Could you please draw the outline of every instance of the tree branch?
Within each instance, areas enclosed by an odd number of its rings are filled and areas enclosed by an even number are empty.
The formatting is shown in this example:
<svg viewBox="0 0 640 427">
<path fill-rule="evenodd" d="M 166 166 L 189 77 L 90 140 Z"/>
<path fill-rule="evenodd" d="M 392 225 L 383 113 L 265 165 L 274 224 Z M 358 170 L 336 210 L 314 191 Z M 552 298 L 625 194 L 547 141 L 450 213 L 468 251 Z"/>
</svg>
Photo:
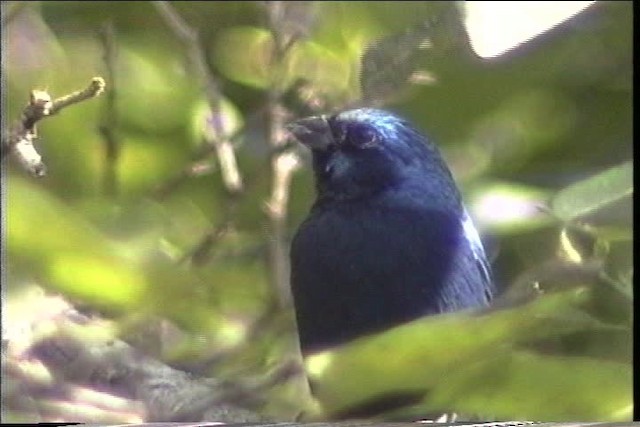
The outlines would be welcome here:
<svg viewBox="0 0 640 427">
<path fill-rule="evenodd" d="M 269 240 L 269 260 L 272 286 L 277 291 L 279 306 L 284 307 L 291 307 L 292 300 L 289 282 L 289 269 L 288 246 L 286 235 L 286 224 L 290 185 L 293 173 L 300 167 L 300 159 L 294 150 L 282 150 L 287 141 L 284 126 L 287 119 L 287 112 L 282 103 L 283 90 L 274 78 L 267 95 L 267 104 L 268 120 L 267 139 L 272 148 L 270 157 L 271 177 L 271 193 L 265 209 L 269 222 L 270 235 Z M 285 4 L 279 1 L 270 1 L 265 3 L 267 19 L 267 24 L 274 42 L 271 65 L 272 70 L 279 70 L 288 48 L 292 46 L 293 35 L 283 34 L 281 23 L 286 19 Z"/>
<path fill-rule="evenodd" d="M 200 81 L 209 104 L 211 118 L 210 122 L 213 129 L 214 138 L 207 140 L 207 143 L 213 146 L 216 152 L 220 166 L 223 181 L 228 192 L 234 194 L 243 191 L 243 184 L 242 177 L 239 171 L 233 146 L 227 136 L 222 121 L 221 100 L 222 96 L 217 82 L 207 65 L 205 52 L 202 46 L 197 30 L 189 26 L 171 4 L 166 1 L 153 1 L 154 6 L 165 22 L 173 32 L 186 46 L 189 59 L 193 67 L 195 77 Z"/>
<path fill-rule="evenodd" d="M 102 77 L 94 77 L 88 87 L 53 100 L 48 92 L 40 90 L 32 90 L 29 103 L 24 109 L 20 119 L 10 127 L 9 132 L 3 132 L 2 143 L 2 158 L 12 153 L 24 168 L 34 176 L 45 176 L 46 168 L 40 155 L 32 144 L 38 138 L 36 123 L 46 117 L 56 114 L 65 108 L 72 105 L 100 95 L 104 91 L 106 84 Z"/>
</svg>

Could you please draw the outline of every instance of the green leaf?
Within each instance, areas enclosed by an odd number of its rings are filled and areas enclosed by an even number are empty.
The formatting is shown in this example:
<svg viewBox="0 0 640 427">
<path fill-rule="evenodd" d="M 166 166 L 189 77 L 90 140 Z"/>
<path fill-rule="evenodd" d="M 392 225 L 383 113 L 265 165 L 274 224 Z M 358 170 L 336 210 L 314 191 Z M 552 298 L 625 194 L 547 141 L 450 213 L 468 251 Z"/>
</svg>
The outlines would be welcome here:
<svg viewBox="0 0 640 427">
<path fill-rule="evenodd" d="M 632 195 L 633 191 L 633 161 L 628 161 L 620 165 L 616 166 L 585 180 L 576 183 L 560 191 L 552 201 L 552 211 L 560 218 L 567 221 L 592 213 L 612 203 Z"/>
<path fill-rule="evenodd" d="M 631 364 L 602 361 L 583 357 L 559 357 L 533 354 L 528 352 L 501 352 L 497 349 L 490 358 L 484 358 L 475 364 L 461 365 L 451 370 L 443 384 L 430 392 L 426 400 L 431 408 L 455 407 L 459 411 L 504 419 L 533 419 L 539 421 L 630 421 L 633 411 L 632 370 Z"/>
<path fill-rule="evenodd" d="M 203 99 L 198 100 L 192 108 L 191 121 L 191 134 L 194 145 L 200 145 L 205 139 L 208 141 L 217 141 L 235 135 L 244 125 L 242 114 L 234 104 L 226 98 L 220 99 L 220 109 L 217 119 L 220 123 L 220 127 L 222 131 L 221 135 L 216 134 L 219 129 L 213 124 L 214 117 L 212 115 L 211 109 L 207 100 Z"/>
<path fill-rule="evenodd" d="M 273 53 L 273 40 L 271 35 L 267 30 L 254 27 L 234 27 L 222 32 L 216 42 L 212 52 L 216 63 L 222 74 L 229 79 L 255 88 L 264 89 L 270 85 L 273 71 L 271 61 Z"/>
<path fill-rule="evenodd" d="M 399 34 L 394 35 L 381 39 L 367 47 L 362 56 L 360 77 L 362 97 L 366 100 L 374 100 L 383 99 L 397 92 L 407 84 L 412 74 L 418 70 L 418 62 L 431 42 L 429 36 L 431 28 L 428 24 L 423 24 Z"/>
<path fill-rule="evenodd" d="M 485 315 L 461 313 L 451 315 L 433 316 L 398 327 L 381 334 L 359 340 L 340 348 L 308 357 L 306 363 L 309 376 L 314 383 L 314 393 L 328 413 L 339 412 L 381 395 L 401 391 L 423 391 L 445 383 L 451 372 L 469 364 L 474 364 L 485 359 L 491 360 L 497 351 L 512 351 L 519 345 L 546 338 L 553 338 L 581 331 L 620 329 L 620 327 L 604 324 L 578 308 L 587 300 L 588 293 L 579 289 L 545 296 L 526 305 L 511 309 L 492 312 Z"/>
<path fill-rule="evenodd" d="M 285 76 L 288 84 L 292 83 L 298 79 L 303 79 L 311 83 L 314 90 L 332 98 L 336 98 L 348 94 L 349 86 L 353 70 L 348 55 L 340 55 L 321 45 L 310 41 L 295 44 L 285 58 L 286 71 Z"/>
<path fill-rule="evenodd" d="M 8 189 L 7 238 L 7 248 L 14 266 L 23 265 L 27 273 L 36 275 L 44 281 L 43 285 L 53 288 L 65 294 L 104 308 L 126 310 L 139 301 L 146 291 L 147 281 L 131 253 L 125 246 L 106 237 L 84 217 L 64 203 L 31 183 L 18 178 L 12 178 Z"/>
</svg>

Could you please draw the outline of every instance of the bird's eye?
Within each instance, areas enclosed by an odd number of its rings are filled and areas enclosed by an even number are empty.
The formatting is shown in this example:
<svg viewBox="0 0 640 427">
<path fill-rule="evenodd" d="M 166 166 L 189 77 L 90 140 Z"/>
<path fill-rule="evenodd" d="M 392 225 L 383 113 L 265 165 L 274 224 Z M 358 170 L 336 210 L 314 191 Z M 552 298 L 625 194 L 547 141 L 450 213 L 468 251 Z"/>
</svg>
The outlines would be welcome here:
<svg viewBox="0 0 640 427">
<path fill-rule="evenodd" d="M 354 126 L 349 129 L 346 136 L 347 143 L 352 146 L 358 148 L 368 148 L 376 145 L 378 141 L 378 134 L 372 129 L 368 127 L 362 126 Z"/>
</svg>

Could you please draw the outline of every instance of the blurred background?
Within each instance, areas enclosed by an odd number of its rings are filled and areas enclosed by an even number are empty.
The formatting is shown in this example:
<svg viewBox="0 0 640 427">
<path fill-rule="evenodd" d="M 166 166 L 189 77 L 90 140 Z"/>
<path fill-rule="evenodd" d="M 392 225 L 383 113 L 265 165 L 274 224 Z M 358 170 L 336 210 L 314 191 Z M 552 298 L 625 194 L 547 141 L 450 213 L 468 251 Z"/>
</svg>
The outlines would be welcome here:
<svg viewBox="0 0 640 427">
<path fill-rule="evenodd" d="M 551 2 L 501 2 L 542 4 L 549 13 L 506 15 L 484 2 L 8 2 L 2 2 L 2 123 L 3 135 L 20 121 L 32 89 L 49 91 L 53 99 L 87 87 L 94 76 L 106 80 L 105 93 L 67 107 L 39 123 L 36 147 L 47 167 L 46 177 L 33 177 L 10 152 L 3 159 L 2 413 L 5 421 L 124 421 L 306 419 L 337 417 L 345 408 L 397 389 L 429 389 L 426 399 L 394 417 L 451 411 L 473 419 L 628 420 L 632 418 L 632 10 L 631 1 L 594 2 L 570 19 L 511 44 L 504 24 L 522 28 L 555 11 Z M 308 153 L 288 139 L 282 125 L 300 116 L 338 111 L 355 106 L 378 106 L 402 114 L 437 142 L 448 162 L 486 243 L 501 294 L 491 311 L 426 319 L 309 359 L 306 366 L 316 399 L 310 397 L 297 351 L 294 320 L 288 288 L 288 243 L 315 198 Z M 490 35 L 510 49 L 480 47 L 481 37 Z"/>
</svg>

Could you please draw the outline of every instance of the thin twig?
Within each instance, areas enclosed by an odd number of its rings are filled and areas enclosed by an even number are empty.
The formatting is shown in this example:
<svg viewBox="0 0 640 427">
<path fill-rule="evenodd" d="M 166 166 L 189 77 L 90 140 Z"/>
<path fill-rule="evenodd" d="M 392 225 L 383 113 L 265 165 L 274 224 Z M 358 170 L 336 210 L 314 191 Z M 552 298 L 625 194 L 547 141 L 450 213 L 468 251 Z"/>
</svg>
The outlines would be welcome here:
<svg viewBox="0 0 640 427">
<path fill-rule="evenodd" d="M 272 285 L 277 292 L 278 300 L 278 309 L 290 309 L 293 304 L 290 286 L 290 269 L 288 251 L 289 246 L 286 229 L 291 181 L 294 173 L 301 165 L 301 160 L 294 148 L 286 149 L 288 140 L 286 136 L 284 126 L 289 117 L 283 102 L 284 89 L 278 82 L 283 80 L 273 79 L 267 95 L 268 126 L 267 136 L 271 149 L 270 155 L 271 193 L 265 209 L 269 222 L 269 263 Z M 268 27 L 274 41 L 271 68 L 277 73 L 281 70 L 287 51 L 293 46 L 299 35 L 282 29 L 288 18 L 285 2 L 280 1 L 265 2 Z M 309 400 L 312 393 L 306 375 L 289 377 L 297 386 L 297 390 Z M 302 352 L 297 339 L 291 351 L 297 366 L 303 366 Z"/>
<path fill-rule="evenodd" d="M 206 142 L 213 146 L 217 154 L 223 181 L 228 192 L 233 194 L 243 191 L 243 184 L 242 177 L 238 168 L 234 149 L 229 140 L 225 137 L 226 133 L 222 122 L 221 99 L 222 98 L 218 84 L 207 64 L 205 52 L 202 46 L 197 30 L 188 25 L 170 3 L 166 1 L 152 1 L 155 7 L 168 26 L 174 33 L 186 46 L 189 60 L 193 68 L 194 74 L 203 87 L 209 105 L 211 117 L 210 121 L 215 137 Z"/>
<path fill-rule="evenodd" d="M 105 194 L 112 197 L 117 196 L 118 192 L 117 165 L 120 154 L 120 144 L 116 134 L 117 125 L 116 100 L 116 63 L 117 55 L 113 23 L 110 22 L 104 25 L 100 34 L 100 38 L 104 51 L 104 60 L 106 68 L 107 76 L 112 83 L 106 95 L 106 100 L 99 129 L 104 141 L 105 157 L 105 169 L 103 179 L 103 186 Z"/>
<path fill-rule="evenodd" d="M 43 176 L 46 172 L 46 168 L 39 154 L 33 145 L 38 136 L 36 124 L 44 118 L 56 114 L 68 106 L 90 99 L 99 95 L 104 91 L 106 84 L 102 77 L 94 77 L 87 88 L 61 97 L 54 100 L 48 92 L 40 90 L 32 90 L 29 103 L 24 109 L 20 119 L 14 123 L 8 132 L 3 132 L 2 145 L 2 159 L 9 154 L 13 154 L 24 168 L 34 176 Z"/>
<path fill-rule="evenodd" d="M 97 96 L 104 92 L 106 85 L 105 80 L 101 77 L 94 77 L 88 87 L 84 89 L 61 97 L 53 101 L 53 104 L 51 108 L 50 115 L 56 114 L 61 110 L 69 106 Z"/>
<path fill-rule="evenodd" d="M 192 177 L 201 176 L 211 173 L 214 169 L 208 160 L 208 158 L 214 150 L 210 149 L 202 152 L 201 158 L 194 161 L 186 166 L 174 176 L 171 177 L 164 182 L 155 187 L 151 195 L 155 200 L 161 201 L 176 190 L 180 185 Z"/>
<path fill-rule="evenodd" d="M 200 265 L 207 261 L 209 258 L 213 249 L 227 234 L 231 228 L 231 222 L 229 218 L 209 231 L 194 248 L 183 255 L 179 261 L 181 263 L 189 261 L 196 265 Z"/>
<path fill-rule="evenodd" d="M 202 144 L 199 149 L 193 156 L 192 161 L 176 174 L 157 186 L 153 191 L 151 197 L 157 200 L 162 200 L 173 192 L 189 178 L 206 175 L 212 173 L 215 169 L 209 160 L 212 155 L 217 153 L 214 145 L 208 144 Z M 221 139 L 229 141 L 232 146 L 236 146 L 236 141 L 244 132 L 244 128 L 238 128 Z M 251 122 L 258 117 L 262 116 L 266 110 L 263 106 L 245 117 L 245 122 Z M 252 183 L 247 179 L 243 186 L 245 191 L 251 187 Z"/>
<path fill-rule="evenodd" d="M 282 104 L 282 97 L 283 91 L 274 78 L 266 99 L 268 103 L 267 139 L 272 148 L 270 157 L 271 183 L 271 193 L 265 209 L 269 222 L 270 233 L 269 240 L 269 263 L 272 287 L 277 291 L 279 303 L 282 308 L 290 307 L 292 302 L 289 280 L 288 242 L 286 236 L 286 224 L 290 185 L 293 173 L 298 169 L 301 163 L 297 154 L 293 151 L 285 151 L 280 149 L 287 143 L 284 127 L 288 115 Z M 271 66 L 272 70 L 280 70 L 287 48 L 292 45 L 287 42 L 287 35 L 281 32 L 279 23 L 282 19 L 284 12 L 284 4 L 279 1 L 268 1 L 266 5 L 267 22 L 274 41 L 274 47 Z"/>
<path fill-rule="evenodd" d="M 228 195 L 222 222 L 211 229 L 179 262 L 189 259 L 196 265 L 200 265 L 206 261 L 213 248 L 224 236 L 231 225 L 238 201 L 238 197 L 244 190 L 243 180 L 238 167 L 232 140 L 239 131 L 229 136 L 224 127 L 222 119 L 221 101 L 222 97 L 218 82 L 212 73 L 207 63 L 205 51 L 201 43 L 198 31 L 187 23 L 170 3 L 166 1 L 152 1 L 157 11 L 174 34 L 185 45 L 194 76 L 199 80 L 209 105 L 210 115 L 207 125 L 211 127 L 212 132 L 203 132 L 206 144 L 197 161 L 184 168 L 181 173 L 157 189 L 155 193 L 157 198 L 163 198 L 176 188 L 180 183 L 190 177 L 209 173 L 212 169 L 205 161 L 211 152 L 215 152 L 217 157 L 223 183 Z"/>
</svg>

